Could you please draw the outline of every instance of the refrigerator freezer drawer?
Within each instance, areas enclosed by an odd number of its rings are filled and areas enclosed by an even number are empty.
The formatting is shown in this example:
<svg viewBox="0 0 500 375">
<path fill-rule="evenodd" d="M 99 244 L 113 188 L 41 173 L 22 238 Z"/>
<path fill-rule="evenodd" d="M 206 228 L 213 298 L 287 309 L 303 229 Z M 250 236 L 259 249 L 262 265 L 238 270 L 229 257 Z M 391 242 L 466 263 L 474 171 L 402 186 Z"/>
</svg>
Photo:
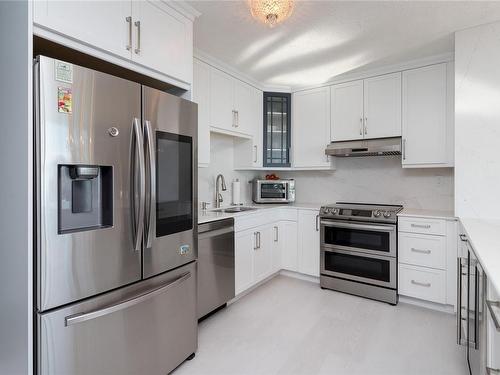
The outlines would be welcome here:
<svg viewBox="0 0 500 375">
<path fill-rule="evenodd" d="M 38 319 L 39 339 L 39 351 L 38 364 L 39 374 L 135 374 L 167 374 L 180 364 L 190 355 L 196 351 L 197 345 L 196 290 L 196 262 L 143 282 L 75 305 L 39 315 Z"/>
</svg>

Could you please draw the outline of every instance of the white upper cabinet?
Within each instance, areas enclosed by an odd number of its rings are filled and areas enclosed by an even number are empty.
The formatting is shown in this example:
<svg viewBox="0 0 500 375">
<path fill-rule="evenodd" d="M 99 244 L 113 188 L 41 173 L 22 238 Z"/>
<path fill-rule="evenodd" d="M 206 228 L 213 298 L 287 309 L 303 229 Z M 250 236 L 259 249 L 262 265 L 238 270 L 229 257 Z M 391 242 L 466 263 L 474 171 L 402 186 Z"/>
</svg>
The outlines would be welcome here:
<svg viewBox="0 0 500 375">
<path fill-rule="evenodd" d="M 171 8 L 163 2 L 142 0 L 132 2 L 132 19 L 134 23 L 132 60 L 143 65 L 156 70 L 164 74 L 169 75 L 187 82 L 192 82 L 193 33 L 191 21 Z"/>
<path fill-rule="evenodd" d="M 33 16 L 35 27 L 34 33 L 97 57 L 167 82 L 179 85 L 184 88 L 189 87 L 192 81 L 193 33 L 193 20 L 179 11 L 174 3 L 159 1 L 61 1 L 41 0 L 34 1 Z"/>
<path fill-rule="evenodd" d="M 331 86 L 331 129 L 332 141 L 340 141 L 364 139 L 392 137 L 401 136 L 401 72 L 364 79 Z"/>
<path fill-rule="evenodd" d="M 251 123 L 252 145 L 252 167 L 263 167 L 263 92 L 257 89 L 253 88 L 252 101 Z"/>
<path fill-rule="evenodd" d="M 452 88 L 447 78 L 448 73 L 447 64 L 443 63 L 403 72 L 402 132 L 403 141 L 402 160 L 403 167 L 437 167 L 453 165 L 453 114 L 450 108 L 448 97 L 451 93 Z"/>
<path fill-rule="evenodd" d="M 193 95 L 193 101 L 198 104 L 198 166 L 207 166 L 210 162 L 210 130 L 209 126 L 210 118 L 210 108 L 209 104 L 210 92 L 210 66 L 196 59 L 194 61 L 192 93 Z"/>
<path fill-rule="evenodd" d="M 363 128 L 363 81 L 359 80 L 346 83 L 335 85 L 331 87 L 331 139 L 334 141 L 340 141 L 362 139 L 364 131 Z"/>
<path fill-rule="evenodd" d="M 364 80 L 364 127 L 363 131 L 365 139 L 401 136 L 401 72 L 389 74 L 371 78 Z"/>
<path fill-rule="evenodd" d="M 236 130 L 246 134 L 253 134 L 255 126 L 255 113 L 257 109 L 255 98 L 255 88 L 241 81 L 234 79 L 234 106 L 233 110 L 235 111 L 235 124 Z"/>
<path fill-rule="evenodd" d="M 131 35 L 132 37 L 131 1 L 44 1 L 33 1 L 33 15 L 35 23 L 58 33 L 63 34 L 79 41 L 96 47 L 122 57 L 130 58 L 132 46 Z"/>
<path fill-rule="evenodd" d="M 329 159 L 324 152 L 326 147 L 330 142 L 330 91 L 329 86 L 315 89 L 302 91 L 294 93 L 292 99 L 292 138 L 293 166 L 297 168 L 323 168 L 331 166 Z"/>
<path fill-rule="evenodd" d="M 215 68 L 211 68 L 210 81 L 210 126 L 230 131 L 235 131 L 235 125 L 234 96 L 234 91 L 235 87 L 234 82 L 234 78 L 227 74 Z"/>
</svg>

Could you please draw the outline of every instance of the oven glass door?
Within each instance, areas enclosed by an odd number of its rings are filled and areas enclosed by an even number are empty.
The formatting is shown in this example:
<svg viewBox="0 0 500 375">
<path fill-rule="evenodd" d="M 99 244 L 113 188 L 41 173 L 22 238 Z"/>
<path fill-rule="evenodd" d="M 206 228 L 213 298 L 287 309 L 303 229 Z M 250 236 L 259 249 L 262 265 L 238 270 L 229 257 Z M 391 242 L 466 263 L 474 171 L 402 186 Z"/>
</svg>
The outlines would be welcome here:
<svg viewBox="0 0 500 375">
<path fill-rule="evenodd" d="M 349 250 L 395 257 L 397 245 L 396 242 L 396 225 L 370 224 L 364 224 L 352 222 L 332 221 L 323 220 L 321 223 L 322 230 L 321 237 L 322 246 L 330 248 Z"/>
<path fill-rule="evenodd" d="M 287 183 L 260 183 L 260 199 L 274 199 L 285 200 L 287 197 Z"/>
<path fill-rule="evenodd" d="M 192 229 L 193 227 L 193 200 L 192 181 L 193 177 L 192 166 L 192 137 L 185 136 L 164 132 L 156 131 L 157 147 L 157 158 L 156 195 L 157 199 L 156 208 L 156 236 L 159 237 Z"/>
<path fill-rule="evenodd" d="M 322 274 L 368 283 L 391 288 L 396 288 L 396 258 L 369 255 L 361 253 L 356 253 L 348 251 L 334 250 L 328 250 L 324 249 L 322 252 L 321 267 Z"/>
</svg>

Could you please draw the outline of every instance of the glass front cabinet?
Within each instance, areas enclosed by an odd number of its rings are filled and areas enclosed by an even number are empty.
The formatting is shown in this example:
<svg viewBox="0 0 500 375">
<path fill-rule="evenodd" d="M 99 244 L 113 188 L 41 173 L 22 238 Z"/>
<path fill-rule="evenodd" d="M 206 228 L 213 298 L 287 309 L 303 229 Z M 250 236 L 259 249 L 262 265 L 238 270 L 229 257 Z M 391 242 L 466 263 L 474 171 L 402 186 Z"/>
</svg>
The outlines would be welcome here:
<svg viewBox="0 0 500 375">
<path fill-rule="evenodd" d="M 286 93 L 264 92 L 263 96 L 264 128 L 263 140 L 264 144 L 263 167 L 291 167 L 290 155 L 291 133 L 291 95 Z"/>
</svg>

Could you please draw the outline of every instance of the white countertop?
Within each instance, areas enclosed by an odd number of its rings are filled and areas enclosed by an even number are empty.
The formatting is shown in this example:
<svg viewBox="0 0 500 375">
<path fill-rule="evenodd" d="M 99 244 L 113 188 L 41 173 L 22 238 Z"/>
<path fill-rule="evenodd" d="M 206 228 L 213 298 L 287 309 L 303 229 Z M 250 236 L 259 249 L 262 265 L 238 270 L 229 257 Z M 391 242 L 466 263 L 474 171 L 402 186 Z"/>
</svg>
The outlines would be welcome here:
<svg viewBox="0 0 500 375">
<path fill-rule="evenodd" d="M 469 218 L 459 218 L 464 228 L 469 241 L 471 244 L 476 254 L 490 281 L 496 290 L 497 293 L 500 292 L 500 243 L 499 239 L 500 231 L 500 220 L 475 219 Z"/>
<path fill-rule="evenodd" d="M 453 211 L 442 210 L 422 209 L 403 208 L 403 210 L 397 215 L 404 217 L 413 217 L 434 218 L 448 220 L 457 220 L 457 217 L 455 216 Z"/>
<path fill-rule="evenodd" d="M 242 206 L 244 207 L 253 207 L 257 210 L 244 211 L 235 213 L 215 212 L 213 211 L 217 209 L 209 209 L 205 211 L 201 210 L 198 211 L 198 224 L 202 224 L 227 218 L 243 216 L 255 214 L 264 211 L 262 210 L 279 209 L 296 209 L 319 210 L 322 204 L 316 203 L 294 203 L 292 204 L 252 204 Z M 220 208 L 231 208 L 236 206 L 226 206 Z"/>
</svg>

